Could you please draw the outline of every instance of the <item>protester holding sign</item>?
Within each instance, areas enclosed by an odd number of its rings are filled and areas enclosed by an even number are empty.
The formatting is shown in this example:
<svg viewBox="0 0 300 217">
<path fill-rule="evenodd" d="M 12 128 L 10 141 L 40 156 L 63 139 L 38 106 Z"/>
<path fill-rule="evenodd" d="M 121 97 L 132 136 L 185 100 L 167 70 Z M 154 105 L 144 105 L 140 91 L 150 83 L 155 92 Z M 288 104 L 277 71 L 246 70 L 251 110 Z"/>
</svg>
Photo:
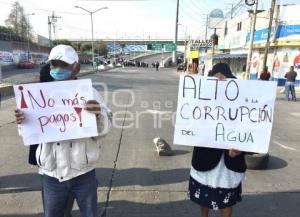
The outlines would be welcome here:
<svg viewBox="0 0 300 217">
<path fill-rule="evenodd" d="M 44 175 L 43 181 L 45 217 L 62 217 L 66 208 L 68 198 L 70 191 L 74 194 L 80 209 L 81 216 L 88 217 L 97 217 L 97 183 L 95 172 L 95 164 L 99 157 L 99 146 L 100 138 L 108 133 L 111 125 L 110 116 L 110 111 L 105 105 L 101 97 L 97 91 L 93 88 L 93 99 L 86 100 L 84 110 L 95 115 L 98 131 L 98 136 L 93 137 L 64 140 L 43 143 L 39 144 L 36 154 L 36 159 L 39 167 L 40 173 Z M 50 66 L 51 67 L 50 74 L 55 81 L 73 80 L 78 72 L 78 56 L 74 49 L 70 46 L 64 45 L 58 45 L 52 49 L 49 56 Z M 17 123 L 21 125 L 27 121 L 25 114 L 20 110 L 16 110 L 16 115 Z M 61 89 L 67 92 L 65 82 L 62 82 Z M 66 128 L 59 128 L 61 133 L 65 132 Z M 25 101 L 22 97 L 21 109 L 24 104 Z M 81 118 L 80 118 L 80 127 L 82 127 Z"/>
<path fill-rule="evenodd" d="M 241 183 L 245 176 L 246 164 L 245 165 L 244 153 L 234 149 L 224 150 L 226 149 L 220 149 L 201 147 L 194 147 L 189 185 L 189 191 L 188 193 L 191 200 L 201 206 L 201 217 L 208 217 L 209 209 L 220 210 L 222 217 L 231 217 L 232 213 L 232 206 L 241 200 L 241 194 L 242 190 Z M 220 80 L 228 78 L 235 78 L 227 64 L 223 63 L 217 63 L 212 69 L 209 75 L 216 77 Z"/>
<path fill-rule="evenodd" d="M 51 77 L 50 72 L 50 63 L 48 63 L 42 67 L 40 71 L 40 82 L 49 82 L 54 81 L 53 77 Z M 38 165 L 36 159 L 36 151 L 38 147 L 38 144 L 34 144 L 29 146 L 29 153 L 28 160 L 29 164 L 36 166 Z M 64 217 L 72 217 L 72 216 L 71 212 L 73 207 L 74 201 L 75 199 L 73 194 L 71 193 L 69 196 L 66 209 L 65 209 L 64 213 Z M 39 174 L 40 177 L 41 183 L 43 179 L 43 174 Z M 42 190 L 42 199 L 44 198 L 43 195 L 43 187 Z M 80 66 L 78 62 L 78 71 L 80 68 Z"/>
</svg>

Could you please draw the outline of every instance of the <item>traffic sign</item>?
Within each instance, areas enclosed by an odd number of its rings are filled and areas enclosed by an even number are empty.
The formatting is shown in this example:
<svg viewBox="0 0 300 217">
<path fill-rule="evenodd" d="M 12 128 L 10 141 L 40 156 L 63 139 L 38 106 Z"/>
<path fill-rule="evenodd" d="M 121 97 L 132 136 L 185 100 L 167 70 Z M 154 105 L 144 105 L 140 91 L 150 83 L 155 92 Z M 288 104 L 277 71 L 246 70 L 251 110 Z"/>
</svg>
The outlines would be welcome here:
<svg viewBox="0 0 300 217">
<path fill-rule="evenodd" d="M 176 51 L 176 47 L 177 47 L 175 43 L 168 43 L 170 44 L 165 44 L 165 51 Z"/>
<path fill-rule="evenodd" d="M 161 50 L 162 48 L 162 44 L 158 43 L 153 43 L 155 44 L 148 44 L 147 47 L 148 50 Z"/>
</svg>

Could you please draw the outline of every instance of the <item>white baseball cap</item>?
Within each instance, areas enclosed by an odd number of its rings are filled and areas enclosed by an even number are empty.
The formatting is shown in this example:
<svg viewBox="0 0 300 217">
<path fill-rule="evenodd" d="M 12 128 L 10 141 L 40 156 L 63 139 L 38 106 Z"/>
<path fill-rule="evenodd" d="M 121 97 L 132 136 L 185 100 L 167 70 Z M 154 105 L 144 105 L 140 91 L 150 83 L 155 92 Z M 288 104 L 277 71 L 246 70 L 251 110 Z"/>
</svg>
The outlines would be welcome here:
<svg viewBox="0 0 300 217">
<path fill-rule="evenodd" d="M 60 44 L 62 45 L 58 45 L 52 48 L 47 62 L 51 61 L 52 60 L 60 60 L 69 64 L 74 64 L 72 63 L 78 62 L 78 55 L 74 49 L 74 48 L 68 45 L 66 45 Z"/>
</svg>

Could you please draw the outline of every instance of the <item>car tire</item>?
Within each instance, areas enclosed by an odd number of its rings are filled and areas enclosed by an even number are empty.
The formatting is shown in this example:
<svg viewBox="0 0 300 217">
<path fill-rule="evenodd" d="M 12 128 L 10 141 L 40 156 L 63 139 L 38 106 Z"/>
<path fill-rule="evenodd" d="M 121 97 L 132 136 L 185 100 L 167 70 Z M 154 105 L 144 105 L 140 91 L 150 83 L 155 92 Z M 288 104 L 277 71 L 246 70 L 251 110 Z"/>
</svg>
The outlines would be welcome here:
<svg viewBox="0 0 300 217">
<path fill-rule="evenodd" d="M 269 155 L 268 153 L 266 154 L 259 154 L 245 155 L 245 159 L 247 167 L 247 169 L 258 170 L 266 169 L 268 165 L 269 159 Z"/>
</svg>

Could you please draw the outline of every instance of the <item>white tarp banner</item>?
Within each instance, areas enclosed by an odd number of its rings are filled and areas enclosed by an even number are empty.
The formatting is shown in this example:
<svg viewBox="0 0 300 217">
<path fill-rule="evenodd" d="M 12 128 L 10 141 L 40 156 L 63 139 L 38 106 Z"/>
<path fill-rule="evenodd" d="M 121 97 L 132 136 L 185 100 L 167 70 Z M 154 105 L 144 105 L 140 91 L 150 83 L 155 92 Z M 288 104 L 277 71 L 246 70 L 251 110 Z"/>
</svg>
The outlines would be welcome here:
<svg viewBox="0 0 300 217">
<path fill-rule="evenodd" d="M 233 148 L 243 151 L 262 153 L 267 153 L 271 135 L 274 111 L 274 104 L 276 96 L 276 82 L 268 81 L 251 81 L 231 79 L 223 80 L 218 80 L 213 77 L 204 77 L 197 75 L 182 75 L 180 78 L 178 98 L 178 103 L 175 128 L 174 137 L 174 144 L 182 145 L 206 147 L 225 149 Z"/>
<path fill-rule="evenodd" d="M 53 82 L 30 84 L 24 84 L 14 85 L 14 89 L 17 106 L 25 115 L 25 120 L 20 126 L 20 131 L 25 145 L 73 139 L 97 136 L 97 127 L 95 115 L 88 112 L 83 109 L 86 101 L 93 99 L 93 93 L 92 84 L 90 79 L 85 79 L 81 80 L 77 80 Z"/>
</svg>

